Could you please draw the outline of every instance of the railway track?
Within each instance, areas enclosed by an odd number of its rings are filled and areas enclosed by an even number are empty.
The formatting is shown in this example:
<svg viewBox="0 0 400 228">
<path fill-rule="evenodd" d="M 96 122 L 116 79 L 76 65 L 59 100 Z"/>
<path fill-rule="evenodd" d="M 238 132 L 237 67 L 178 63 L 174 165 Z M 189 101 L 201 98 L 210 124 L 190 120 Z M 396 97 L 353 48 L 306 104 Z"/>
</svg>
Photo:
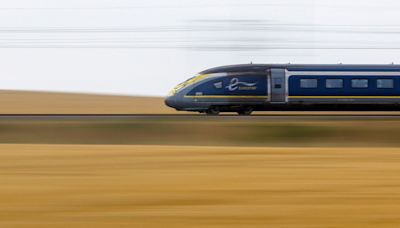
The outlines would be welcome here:
<svg viewBox="0 0 400 228">
<path fill-rule="evenodd" d="M 50 119 L 54 120 L 61 119 L 112 119 L 149 119 L 147 120 L 156 119 L 171 119 L 194 120 L 198 119 L 229 120 L 241 120 L 245 119 L 252 120 L 268 120 L 279 119 L 283 120 L 306 119 L 321 119 L 321 120 L 338 119 L 400 119 L 400 113 L 368 113 L 364 114 L 348 113 L 337 114 L 311 113 L 297 114 L 299 113 L 257 114 L 250 116 L 240 116 L 233 114 L 232 115 L 226 114 L 218 116 L 209 116 L 197 114 L 125 114 L 0 114 L 0 119 L 6 120 L 7 119 Z"/>
</svg>

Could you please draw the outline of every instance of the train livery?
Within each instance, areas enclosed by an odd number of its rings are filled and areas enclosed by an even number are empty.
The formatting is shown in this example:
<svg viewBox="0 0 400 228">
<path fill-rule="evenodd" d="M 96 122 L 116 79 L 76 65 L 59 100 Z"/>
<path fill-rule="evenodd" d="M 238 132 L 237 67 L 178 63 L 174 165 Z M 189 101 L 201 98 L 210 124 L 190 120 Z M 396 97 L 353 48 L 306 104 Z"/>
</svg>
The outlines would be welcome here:
<svg viewBox="0 0 400 228">
<path fill-rule="evenodd" d="M 191 111 L 216 115 L 222 112 L 236 112 L 241 115 L 249 115 L 254 111 L 283 110 L 302 110 L 307 109 L 320 110 L 324 109 L 335 110 L 377 110 L 385 107 L 400 110 L 400 65 L 295 65 L 289 64 L 285 65 L 271 64 L 246 64 L 218 67 L 203 71 L 196 76 L 180 84 L 172 90 L 165 102 L 168 106 L 180 111 Z"/>
</svg>

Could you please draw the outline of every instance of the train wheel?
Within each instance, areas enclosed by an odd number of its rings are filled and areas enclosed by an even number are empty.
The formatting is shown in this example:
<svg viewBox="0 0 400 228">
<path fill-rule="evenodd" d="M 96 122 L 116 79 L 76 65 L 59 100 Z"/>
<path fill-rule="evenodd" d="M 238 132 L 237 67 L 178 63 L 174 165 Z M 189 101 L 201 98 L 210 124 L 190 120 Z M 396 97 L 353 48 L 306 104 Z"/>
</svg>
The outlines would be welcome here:
<svg viewBox="0 0 400 228">
<path fill-rule="evenodd" d="M 249 107 L 245 107 L 247 108 L 244 108 L 237 112 L 239 115 L 246 116 L 250 116 L 253 112 L 253 108 Z"/>
<path fill-rule="evenodd" d="M 209 108 L 206 112 L 207 115 L 212 116 L 216 116 L 220 114 L 220 112 L 218 108 L 216 107 L 213 107 Z"/>
</svg>

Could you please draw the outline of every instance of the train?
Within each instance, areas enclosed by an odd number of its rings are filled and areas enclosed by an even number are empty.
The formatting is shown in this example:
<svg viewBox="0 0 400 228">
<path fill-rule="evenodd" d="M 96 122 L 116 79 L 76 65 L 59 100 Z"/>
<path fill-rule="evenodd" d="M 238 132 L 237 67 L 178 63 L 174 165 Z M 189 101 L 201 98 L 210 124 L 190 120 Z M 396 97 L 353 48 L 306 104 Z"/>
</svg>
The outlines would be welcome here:
<svg viewBox="0 0 400 228">
<path fill-rule="evenodd" d="M 326 65 L 314 64 L 243 64 L 218 67 L 206 70 L 178 85 L 173 89 L 165 100 L 166 105 L 179 111 L 186 111 L 204 113 L 208 115 L 217 115 L 223 112 L 234 112 L 240 115 L 250 115 L 255 111 L 286 110 L 378 110 L 386 109 L 400 110 L 400 65 L 391 64 L 385 65 L 357 65 L 335 64 Z"/>
</svg>

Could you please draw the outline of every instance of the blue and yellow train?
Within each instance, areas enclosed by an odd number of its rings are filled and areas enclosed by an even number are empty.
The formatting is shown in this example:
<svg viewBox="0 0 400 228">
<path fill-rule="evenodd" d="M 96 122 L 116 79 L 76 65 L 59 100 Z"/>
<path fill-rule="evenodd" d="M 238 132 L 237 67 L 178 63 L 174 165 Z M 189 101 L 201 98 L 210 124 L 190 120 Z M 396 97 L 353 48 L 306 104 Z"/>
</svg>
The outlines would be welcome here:
<svg viewBox="0 0 400 228">
<path fill-rule="evenodd" d="M 220 112 L 236 112 L 241 115 L 249 115 L 254 111 L 281 110 L 377 110 L 383 108 L 400 109 L 400 65 L 296 65 L 288 64 L 284 65 L 272 64 L 245 64 L 219 67 L 210 69 L 202 72 L 175 87 L 165 101 L 168 106 L 180 111 L 193 111 L 217 116 Z"/>
</svg>

